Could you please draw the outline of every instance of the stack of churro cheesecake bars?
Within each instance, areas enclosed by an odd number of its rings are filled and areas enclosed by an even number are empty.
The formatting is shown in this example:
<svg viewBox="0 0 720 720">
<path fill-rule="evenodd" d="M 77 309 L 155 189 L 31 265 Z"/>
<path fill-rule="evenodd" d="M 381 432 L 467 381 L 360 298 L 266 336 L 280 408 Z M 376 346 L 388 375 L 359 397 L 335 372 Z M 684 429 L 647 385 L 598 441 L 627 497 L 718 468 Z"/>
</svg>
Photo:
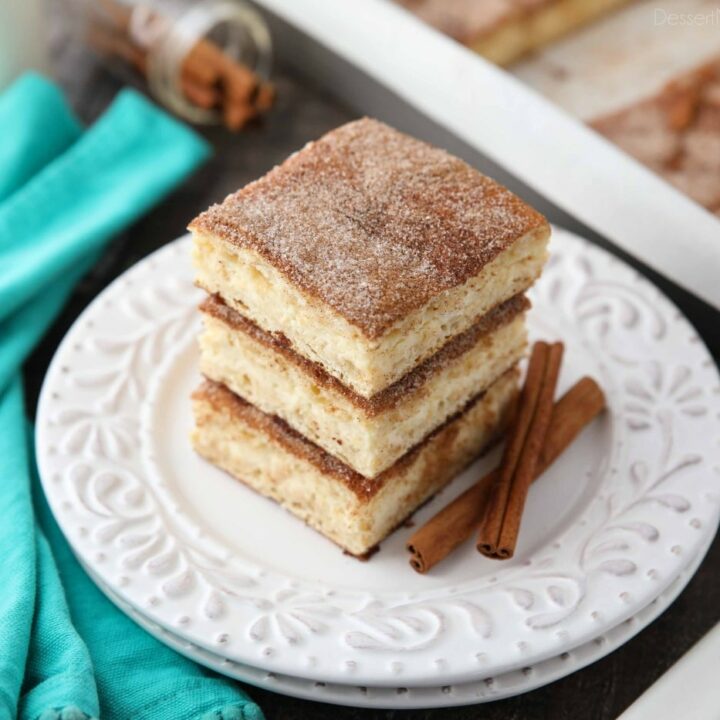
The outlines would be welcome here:
<svg viewBox="0 0 720 720">
<path fill-rule="evenodd" d="M 203 213 L 190 224 L 197 284 L 209 294 L 201 304 L 200 369 L 205 379 L 193 396 L 195 423 L 191 441 L 199 454 L 255 490 L 275 500 L 352 555 L 364 556 L 503 433 L 516 402 L 519 363 L 526 350 L 527 290 L 539 276 L 546 258 L 549 228 L 545 218 L 512 193 L 456 157 L 368 118 L 344 125 L 311 143 L 264 176 Z"/>
</svg>

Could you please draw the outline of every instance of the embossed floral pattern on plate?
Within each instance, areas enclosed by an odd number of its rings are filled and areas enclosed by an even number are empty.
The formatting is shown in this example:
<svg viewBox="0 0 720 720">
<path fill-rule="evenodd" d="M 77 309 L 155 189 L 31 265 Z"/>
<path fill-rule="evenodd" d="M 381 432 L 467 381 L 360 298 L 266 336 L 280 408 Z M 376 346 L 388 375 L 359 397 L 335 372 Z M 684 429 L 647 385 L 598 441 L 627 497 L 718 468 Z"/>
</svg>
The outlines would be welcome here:
<svg viewBox="0 0 720 720">
<path fill-rule="evenodd" d="M 381 687 L 333 684 L 278 674 L 234 662 L 182 639 L 163 627 L 149 621 L 133 607 L 122 601 L 108 588 L 100 583 L 101 589 L 125 612 L 155 637 L 198 663 L 241 681 L 279 693 L 312 700 L 349 706 L 401 709 L 459 706 L 493 701 L 527 692 L 560 679 L 600 659 L 626 642 L 661 614 L 673 601 L 689 581 L 705 555 L 706 546 L 693 561 L 670 586 L 651 603 L 629 618 L 569 652 L 564 652 L 533 665 L 529 665 L 497 676 L 487 675 L 466 683 L 437 685 Z"/>
</svg>

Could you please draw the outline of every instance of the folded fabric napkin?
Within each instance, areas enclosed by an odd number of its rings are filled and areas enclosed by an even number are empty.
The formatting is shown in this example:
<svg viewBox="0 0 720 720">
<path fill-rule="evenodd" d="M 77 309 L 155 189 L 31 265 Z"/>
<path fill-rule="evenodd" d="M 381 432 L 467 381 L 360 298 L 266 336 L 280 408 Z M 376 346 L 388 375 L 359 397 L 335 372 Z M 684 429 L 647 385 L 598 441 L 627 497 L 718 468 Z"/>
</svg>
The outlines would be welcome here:
<svg viewBox="0 0 720 720">
<path fill-rule="evenodd" d="M 18 717 L 24 720 L 81 720 L 95 718 L 145 720 L 261 720 L 261 710 L 232 682 L 204 670 L 165 647 L 120 613 L 98 590 L 77 563 L 53 519 L 37 486 L 31 488 L 34 464 L 26 426 L 20 368 L 24 360 L 59 311 L 77 281 L 95 261 L 108 239 L 164 196 L 208 155 L 208 147 L 199 137 L 132 91 L 122 91 L 107 111 L 90 129 L 84 130 L 67 107 L 59 89 L 38 75 L 25 75 L 0 97 L 0 240 L 0 518 L 0 720 Z"/>
</svg>

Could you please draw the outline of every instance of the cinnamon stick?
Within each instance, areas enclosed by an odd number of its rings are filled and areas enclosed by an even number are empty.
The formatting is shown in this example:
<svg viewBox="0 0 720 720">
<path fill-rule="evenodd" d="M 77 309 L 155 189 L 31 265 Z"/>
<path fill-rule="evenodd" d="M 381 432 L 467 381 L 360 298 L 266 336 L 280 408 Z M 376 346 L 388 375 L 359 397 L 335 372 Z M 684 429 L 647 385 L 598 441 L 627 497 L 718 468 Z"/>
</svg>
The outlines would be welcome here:
<svg viewBox="0 0 720 720">
<path fill-rule="evenodd" d="M 188 100 L 197 106 L 204 109 L 211 109 L 216 107 L 220 104 L 221 98 L 221 93 L 214 86 L 196 82 L 191 76 L 181 76 L 181 90 Z"/>
<path fill-rule="evenodd" d="M 223 56 L 222 69 L 222 83 L 224 92 L 228 102 L 250 104 L 254 99 L 258 90 L 259 84 L 259 77 L 247 67 L 243 65 L 230 60 L 227 56 Z"/>
<path fill-rule="evenodd" d="M 444 559 L 473 534 L 484 516 L 487 505 L 499 476 L 499 469 L 497 468 L 487 474 L 439 512 L 412 535 L 406 546 L 411 555 L 409 563 L 418 573 L 425 573 Z M 602 390 L 592 378 L 584 377 L 563 395 L 554 405 L 542 452 L 534 473 L 536 479 L 555 461 L 577 436 L 605 407 L 605 399 Z"/>
<path fill-rule="evenodd" d="M 268 111 L 274 98 L 274 91 L 271 85 L 262 85 L 258 76 L 244 65 L 231 59 L 209 40 L 202 39 L 192 48 L 183 61 L 182 74 L 184 85 L 190 83 L 191 92 L 203 87 L 207 90 L 203 93 L 196 92 L 195 96 L 201 101 L 195 104 L 205 107 L 204 103 L 212 96 L 214 101 L 213 106 L 221 105 L 224 124 L 231 130 L 240 130 L 261 112 Z"/>
<path fill-rule="evenodd" d="M 246 126 L 249 122 L 257 116 L 257 110 L 252 105 L 248 104 L 226 103 L 223 109 L 223 119 L 225 126 L 229 129 L 234 131 L 239 130 Z"/>
<path fill-rule="evenodd" d="M 507 559 L 513 556 L 516 545 L 526 498 L 540 456 L 551 417 L 555 391 L 564 349 L 562 343 L 555 343 L 547 348 L 544 372 L 534 414 L 526 435 L 520 456 L 511 475 L 502 466 L 501 482 L 505 482 L 505 474 L 509 475 L 510 487 L 500 531 L 495 545 L 492 544 L 492 536 L 487 536 L 482 523 L 479 531 L 477 545 L 479 551 L 488 556 L 500 559 Z"/>
<path fill-rule="evenodd" d="M 534 345 L 531 355 L 524 385 L 521 392 L 516 418 L 511 427 L 491 500 L 487 505 L 486 514 L 480 526 L 477 543 L 478 550 L 489 557 L 498 557 L 501 549 L 499 545 L 504 523 L 519 466 L 523 462 L 523 472 L 534 460 L 526 448 L 528 437 L 531 431 L 537 435 L 537 429 L 533 429 L 533 425 L 546 378 L 550 348 L 547 342 L 539 342 Z"/>
<path fill-rule="evenodd" d="M 255 99 L 255 107 L 261 112 L 266 112 L 272 107 L 275 97 L 275 89 L 273 85 L 269 83 L 262 83 L 259 87 Z"/>
<path fill-rule="evenodd" d="M 214 85 L 220 81 L 225 59 L 224 53 L 212 42 L 206 39 L 200 39 L 188 52 L 182 60 L 181 73 L 191 78 L 199 84 Z"/>
<path fill-rule="evenodd" d="M 595 380 L 586 375 L 576 383 L 554 404 L 550 423 L 543 448 L 536 469 L 536 478 L 540 476 L 564 451 L 584 428 L 588 424 L 606 408 L 606 401 L 603 391 Z"/>
<path fill-rule="evenodd" d="M 406 548 L 410 553 L 409 563 L 413 569 L 422 574 L 428 571 L 464 542 L 476 531 L 485 511 L 487 502 L 491 495 L 498 477 L 497 467 L 484 476 L 467 490 L 441 510 L 411 536 L 406 544 Z"/>
</svg>

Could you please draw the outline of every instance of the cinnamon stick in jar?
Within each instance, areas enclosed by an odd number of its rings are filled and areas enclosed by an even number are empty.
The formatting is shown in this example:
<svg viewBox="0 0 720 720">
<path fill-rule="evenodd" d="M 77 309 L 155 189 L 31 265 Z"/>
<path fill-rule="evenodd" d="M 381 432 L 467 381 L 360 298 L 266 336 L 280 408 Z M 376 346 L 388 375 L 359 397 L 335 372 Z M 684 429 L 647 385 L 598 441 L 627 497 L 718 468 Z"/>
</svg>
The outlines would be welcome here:
<svg viewBox="0 0 720 720">
<path fill-rule="evenodd" d="M 246 33 L 243 41 L 249 46 L 224 48 L 209 36 L 199 36 L 182 56 L 168 55 L 165 50 L 173 45 L 180 11 L 192 5 L 191 0 L 181 0 L 176 10 L 155 0 L 97 0 L 82 6 L 87 16 L 87 42 L 102 56 L 109 60 L 118 72 L 126 74 L 126 69 L 134 69 L 143 76 L 156 96 L 175 111 L 194 122 L 223 122 L 230 130 L 238 130 L 246 126 L 249 121 L 268 111 L 274 101 L 274 88 L 241 59 L 247 49 L 249 57 L 257 58 L 258 67 L 267 67 L 270 48 L 266 32 L 252 33 L 252 28 L 262 27 L 262 19 L 251 12 L 239 16 L 232 21 Z M 213 17 L 221 0 L 211 0 L 203 11 L 198 10 L 198 17 Z M 193 28 L 183 28 L 183 40 L 191 32 Z M 157 67 L 163 67 L 163 72 L 152 72 Z M 198 30 L 208 27 L 201 22 Z"/>
</svg>

